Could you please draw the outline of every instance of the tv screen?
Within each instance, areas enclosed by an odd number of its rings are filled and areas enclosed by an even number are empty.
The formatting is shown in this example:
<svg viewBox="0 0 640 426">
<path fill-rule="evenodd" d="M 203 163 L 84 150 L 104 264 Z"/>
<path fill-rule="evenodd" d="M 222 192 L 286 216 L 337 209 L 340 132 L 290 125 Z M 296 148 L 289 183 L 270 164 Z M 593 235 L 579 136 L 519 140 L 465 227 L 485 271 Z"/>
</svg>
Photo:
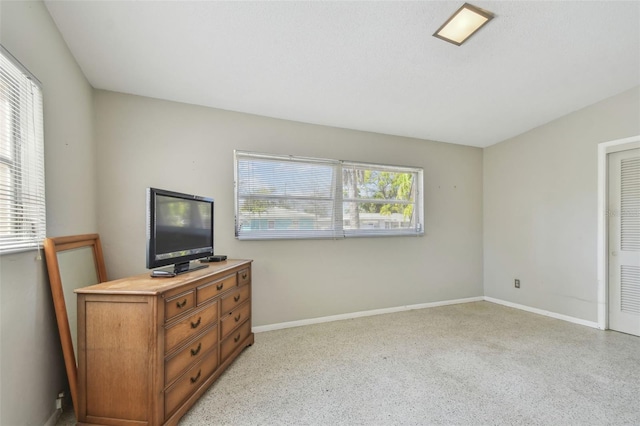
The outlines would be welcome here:
<svg viewBox="0 0 640 426">
<path fill-rule="evenodd" d="M 174 273 L 181 273 L 189 270 L 189 261 L 213 255 L 213 234 L 214 200 L 210 198 L 158 189 L 154 188 L 147 188 L 147 269 L 175 264 Z"/>
</svg>

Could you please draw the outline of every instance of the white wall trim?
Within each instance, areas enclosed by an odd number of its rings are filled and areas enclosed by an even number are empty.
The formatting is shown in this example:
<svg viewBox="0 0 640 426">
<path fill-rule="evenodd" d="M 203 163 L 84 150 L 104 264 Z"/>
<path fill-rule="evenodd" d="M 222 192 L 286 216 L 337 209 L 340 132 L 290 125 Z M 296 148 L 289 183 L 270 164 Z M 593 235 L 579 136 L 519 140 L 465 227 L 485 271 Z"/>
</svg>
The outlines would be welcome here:
<svg viewBox="0 0 640 426">
<path fill-rule="evenodd" d="M 60 409 L 56 409 L 49 418 L 44 425 L 45 426 L 55 426 L 62 412 L 62 410 Z"/>
<path fill-rule="evenodd" d="M 458 304 L 485 301 L 557 319 L 597 329 L 604 329 L 599 322 L 594 322 L 536 308 L 491 297 L 482 296 L 468 298 L 451 300 L 394 307 L 355 312 L 322 317 L 252 327 L 252 332 L 257 333 L 316 324 L 377 315 L 420 309 L 430 308 Z"/>
<path fill-rule="evenodd" d="M 355 318 L 371 316 L 405 311 L 464 303 L 476 302 L 485 300 L 483 296 L 468 298 L 451 300 L 394 307 L 355 312 L 322 317 L 293 321 L 260 326 L 252 327 L 252 331 L 256 333 L 309 325 Z"/>
<path fill-rule="evenodd" d="M 561 320 L 581 325 L 587 326 L 593 328 L 601 329 L 601 328 L 598 322 L 589 321 L 565 315 L 556 313 L 511 302 L 503 300 L 485 296 L 484 300 L 489 302 L 498 304 L 510 307 L 541 315 L 547 316 L 552 318 Z"/>
<path fill-rule="evenodd" d="M 607 242 L 608 238 L 607 203 L 607 179 L 608 175 L 607 158 L 607 154 L 613 152 L 636 147 L 640 144 L 640 135 L 630 137 L 606 142 L 598 144 L 598 177 L 597 188 L 598 192 L 597 205 L 598 210 L 597 215 L 597 274 L 598 288 L 597 292 L 598 328 L 603 329 L 608 329 L 608 253 Z"/>
</svg>

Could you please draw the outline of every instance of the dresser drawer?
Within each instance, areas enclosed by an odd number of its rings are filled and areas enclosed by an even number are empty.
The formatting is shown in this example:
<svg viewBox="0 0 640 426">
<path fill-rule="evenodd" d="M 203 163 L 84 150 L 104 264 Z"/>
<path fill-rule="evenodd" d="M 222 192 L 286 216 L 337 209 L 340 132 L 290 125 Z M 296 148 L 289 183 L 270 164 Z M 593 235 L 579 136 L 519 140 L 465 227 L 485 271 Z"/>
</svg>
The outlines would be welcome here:
<svg viewBox="0 0 640 426">
<path fill-rule="evenodd" d="M 221 318 L 220 324 L 221 334 L 221 339 L 223 339 L 237 327 L 249 318 L 251 313 L 251 307 L 249 303 L 243 305 L 238 307 L 230 313 Z"/>
<path fill-rule="evenodd" d="M 168 418 L 189 396 L 193 394 L 208 377 L 214 372 L 218 365 L 217 349 L 207 353 L 201 362 L 195 365 L 190 369 L 169 389 L 165 393 L 164 403 L 165 407 L 165 418 Z"/>
<path fill-rule="evenodd" d="M 243 342 L 245 338 L 249 336 L 251 332 L 251 321 L 245 321 L 243 325 L 223 341 L 221 348 L 221 362 L 224 362 L 229 355 Z"/>
<path fill-rule="evenodd" d="M 168 321 L 174 317 L 178 315 L 188 311 L 195 306 L 195 290 L 190 291 L 170 298 L 165 301 L 165 321 Z"/>
<path fill-rule="evenodd" d="M 241 286 L 247 284 L 251 282 L 251 272 L 249 268 L 241 270 L 237 273 L 238 279 L 238 285 Z"/>
<path fill-rule="evenodd" d="M 165 354 L 168 354 L 180 344 L 190 339 L 217 321 L 218 311 L 218 307 L 217 303 L 212 303 L 205 308 L 197 311 L 177 323 L 166 328 L 165 335 Z"/>
<path fill-rule="evenodd" d="M 211 350 L 218 343 L 218 326 L 216 324 L 203 335 L 198 337 L 181 350 L 174 356 L 165 362 L 165 385 L 169 384 L 191 365 L 201 360 L 205 354 Z"/>
<path fill-rule="evenodd" d="M 243 303 L 249 299 L 250 290 L 250 286 L 242 286 L 239 290 L 235 291 L 230 294 L 224 296 L 221 300 L 221 315 L 225 315 L 235 308 Z"/>
<path fill-rule="evenodd" d="M 237 285 L 237 275 L 233 274 L 216 281 L 211 282 L 197 287 L 197 304 L 199 305 L 215 297 L 225 291 Z"/>
</svg>

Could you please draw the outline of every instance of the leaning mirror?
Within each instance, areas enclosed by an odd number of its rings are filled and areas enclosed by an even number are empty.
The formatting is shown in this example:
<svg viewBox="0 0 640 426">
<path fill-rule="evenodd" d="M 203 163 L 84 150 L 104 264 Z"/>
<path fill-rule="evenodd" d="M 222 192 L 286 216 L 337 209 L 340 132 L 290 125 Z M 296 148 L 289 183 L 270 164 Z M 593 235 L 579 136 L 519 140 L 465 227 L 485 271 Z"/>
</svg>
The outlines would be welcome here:
<svg viewBox="0 0 640 426">
<path fill-rule="evenodd" d="M 49 279 L 64 358 L 74 410 L 77 416 L 78 412 L 77 407 L 77 309 L 75 289 L 107 281 L 106 271 L 104 263 L 102 250 L 98 234 L 86 234 L 73 236 L 46 238 L 44 242 L 44 247 Z"/>
</svg>

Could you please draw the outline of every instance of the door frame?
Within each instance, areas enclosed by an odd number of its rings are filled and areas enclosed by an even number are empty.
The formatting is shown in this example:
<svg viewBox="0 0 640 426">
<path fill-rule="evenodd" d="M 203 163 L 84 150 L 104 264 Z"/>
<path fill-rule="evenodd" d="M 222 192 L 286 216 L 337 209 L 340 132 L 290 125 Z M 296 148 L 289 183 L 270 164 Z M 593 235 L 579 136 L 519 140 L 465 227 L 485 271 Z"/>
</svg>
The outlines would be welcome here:
<svg viewBox="0 0 640 426">
<path fill-rule="evenodd" d="M 598 144 L 598 198 L 597 202 L 598 214 L 597 219 L 598 223 L 597 238 L 597 268 L 598 290 L 597 300 L 598 312 L 598 328 L 604 330 L 609 328 L 608 313 L 609 306 L 608 293 L 609 286 L 608 279 L 608 236 L 609 232 L 608 227 L 607 213 L 608 207 L 608 191 L 607 187 L 608 181 L 608 154 L 615 152 L 636 148 L 640 148 L 640 135 L 630 137 L 601 143 Z"/>
</svg>

